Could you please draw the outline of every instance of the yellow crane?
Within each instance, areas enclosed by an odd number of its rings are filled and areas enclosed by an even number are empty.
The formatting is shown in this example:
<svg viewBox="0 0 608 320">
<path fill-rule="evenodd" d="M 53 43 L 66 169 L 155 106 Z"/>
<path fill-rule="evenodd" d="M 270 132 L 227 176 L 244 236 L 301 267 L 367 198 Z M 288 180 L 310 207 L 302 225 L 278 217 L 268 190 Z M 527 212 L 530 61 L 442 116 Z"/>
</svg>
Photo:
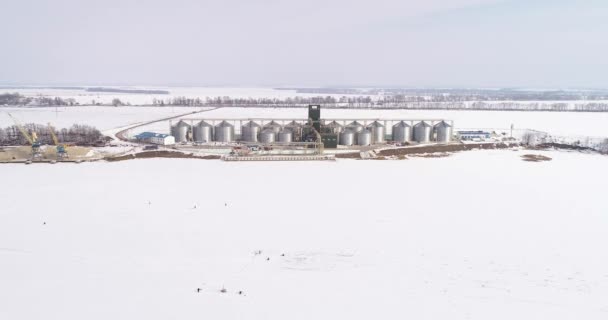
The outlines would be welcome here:
<svg viewBox="0 0 608 320">
<path fill-rule="evenodd" d="M 32 157 L 34 158 L 39 157 L 41 156 L 40 147 L 41 145 L 38 139 L 36 132 L 32 132 L 32 135 L 30 136 L 27 131 L 15 117 L 10 113 L 8 113 L 8 114 L 15 123 L 15 124 L 21 133 L 24 137 L 30 144 L 32 147 Z"/>
<path fill-rule="evenodd" d="M 60 144 L 56 135 L 55 134 L 53 126 L 49 123 L 48 124 L 48 128 L 55 146 L 56 146 L 57 156 L 57 158 L 63 159 L 68 158 L 68 156 L 67 149 L 65 144 Z"/>
</svg>

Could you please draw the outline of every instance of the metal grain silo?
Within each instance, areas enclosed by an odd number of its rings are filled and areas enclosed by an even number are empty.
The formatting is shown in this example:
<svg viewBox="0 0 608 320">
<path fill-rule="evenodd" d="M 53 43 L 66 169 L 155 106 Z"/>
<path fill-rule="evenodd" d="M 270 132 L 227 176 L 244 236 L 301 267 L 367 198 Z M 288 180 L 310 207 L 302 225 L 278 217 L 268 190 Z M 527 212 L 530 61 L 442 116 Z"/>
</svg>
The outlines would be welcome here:
<svg viewBox="0 0 608 320">
<path fill-rule="evenodd" d="M 203 143 L 207 143 L 212 141 L 213 139 L 213 126 L 205 121 L 201 121 L 193 127 L 193 138 L 194 142 Z"/>
<path fill-rule="evenodd" d="M 218 142 L 233 142 L 235 139 L 234 126 L 226 121 L 222 121 L 222 122 L 215 126 L 214 130 L 215 132 L 215 138 L 214 140 Z"/>
<path fill-rule="evenodd" d="M 287 129 L 284 129 L 277 134 L 278 140 L 278 142 L 287 143 L 291 143 L 293 140 L 293 135 L 292 131 Z"/>
<path fill-rule="evenodd" d="M 371 145 L 372 141 L 372 133 L 371 131 L 366 129 L 357 133 L 357 145 L 364 146 L 366 146 Z"/>
<path fill-rule="evenodd" d="M 265 125 L 264 125 L 263 129 L 268 129 L 272 130 L 276 133 L 278 133 L 281 131 L 282 127 L 281 125 L 274 121 L 272 121 Z"/>
<path fill-rule="evenodd" d="M 392 140 L 399 143 L 403 143 L 406 142 L 411 141 L 412 127 L 407 123 L 403 121 L 398 122 L 400 123 L 395 124 L 392 128 Z"/>
<path fill-rule="evenodd" d="M 264 130 L 260 133 L 260 141 L 263 143 L 271 143 L 275 142 L 276 138 L 276 134 L 274 130 L 269 128 Z"/>
<path fill-rule="evenodd" d="M 172 135 L 174 136 L 175 140 L 176 143 L 185 142 L 189 141 L 188 140 L 188 135 L 191 129 L 191 126 L 181 119 L 176 125 L 172 127 Z"/>
<path fill-rule="evenodd" d="M 261 126 L 253 121 L 250 121 L 241 127 L 241 140 L 247 142 L 258 142 L 258 136 L 261 130 Z"/>
<path fill-rule="evenodd" d="M 426 143 L 430 142 L 432 127 L 427 123 L 423 121 L 415 125 L 414 126 L 413 130 L 414 138 L 415 141 L 421 143 Z"/>
<path fill-rule="evenodd" d="M 342 131 L 339 136 L 339 143 L 340 145 L 351 146 L 355 144 L 355 133 L 349 129 L 345 129 L 347 130 Z"/>
<path fill-rule="evenodd" d="M 333 121 L 329 123 L 325 125 L 324 124 L 324 128 L 327 128 L 327 132 L 338 134 L 344 130 L 344 126 L 335 121 Z"/>
<path fill-rule="evenodd" d="M 303 125 L 295 121 L 292 121 L 284 126 L 284 130 L 288 130 L 292 132 L 293 136 L 292 135 L 292 140 L 297 142 L 302 140 L 303 132 Z"/>
<path fill-rule="evenodd" d="M 452 126 L 444 121 L 441 121 L 434 126 L 435 137 L 437 142 L 442 143 L 446 143 L 450 142 L 452 135 Z"/>
<path fill-rule="evenodd" d="M 369 125 L 368 128 L 372 135 L 372 144 L 380 144 L 385 142 L 385 129 L 384 125 L 377 121 L 375 121 Z"/>
<path fill-rule="evenodd" d="M 349 129 L 354 132 L 357 133 L 363 130 L 364 128 L 363 124 L 360 123 L 356 121 L 354 121 L 347 125 L 346 128 Z"/>
</svg>

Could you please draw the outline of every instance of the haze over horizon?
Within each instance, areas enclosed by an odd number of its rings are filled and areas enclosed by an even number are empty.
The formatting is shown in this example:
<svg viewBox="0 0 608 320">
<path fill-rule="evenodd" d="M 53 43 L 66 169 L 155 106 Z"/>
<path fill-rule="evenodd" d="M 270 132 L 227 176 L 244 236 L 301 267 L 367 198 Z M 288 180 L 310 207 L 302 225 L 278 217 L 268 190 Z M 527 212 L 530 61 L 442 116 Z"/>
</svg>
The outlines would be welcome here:
<svg viewBox="0 0 608 320">
<path fill-rule="evenodd" d="M 349 86 L 456 87 L 608 88 L 608 66 L 603 59 L 608 46 L 605 36 L 608 31 L 608 4 L 602 1 L 496 0 L 413 1 L 379 0 L 372 2 L 337 0 L 328 2 L 317 0 L 285 3 L 273 0 L 257 1 L 231 0 L 226 1 L 154 0 L 143 4 L 134 0 L 78 1 L 7 0 L 0 3 L 0 11 L 7 13 L 0 22 L 0 35 L 8 45 L 0 53 L 0 85 L 50 85 L 247 86 Z"/>
</svg>

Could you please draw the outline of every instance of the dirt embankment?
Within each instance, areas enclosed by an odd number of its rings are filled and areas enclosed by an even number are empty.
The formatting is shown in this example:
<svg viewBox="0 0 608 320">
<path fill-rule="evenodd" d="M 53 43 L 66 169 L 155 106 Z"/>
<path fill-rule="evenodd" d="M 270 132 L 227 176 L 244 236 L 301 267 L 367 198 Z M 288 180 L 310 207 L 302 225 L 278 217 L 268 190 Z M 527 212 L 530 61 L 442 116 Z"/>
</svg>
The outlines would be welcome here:
<svg viewBox="0 0 608 320">
<path fill-rule="evenodd" d="M 196 159 L 211 160 L 220 159 L 220 156 L 213 155 L 205 156 L 196 156 L 196 155 L 179 152 L 160 150 L 162 151 L 149 151 L 126 155 L 113 157 L 106 157 L 104 160 L 112 162 L 120 161 L 137 159 L 156 158 L 175 158 Z"/>
<path fill-rule="evenodd" d="M 456 152 L 477 149 L 506 149 L 520 146 L 517 144 L 495 143 L 481 143 L 479 144 L 460 144 L 438 145 L 432 145 L 409 147 L 382 150 L 377 153 L 379 157 L 411 155 L 433 153 L 439 153 Z M 356 159 L 360 158 L 360 152 L 354 152 L 350 153 L 337 154 L 335 158 L 351 158 Z"/>
<path fill-rule="evenodd" d="M 550 161 L 553 159 L 551 158 L 543 155 L 527 154 L 521 156 L 523 161 L 532 162 L 537 162 Z"/>
<path fill-rule="evenodd" d="M 528 148 L 538 150 L 553 149 L 573 150 L 578 151 L 599 151 L 597 150 L 589 147 L 585 147 L 581 146 L 565 144 L 555 143 L 544 143 Z"/>
</svg>

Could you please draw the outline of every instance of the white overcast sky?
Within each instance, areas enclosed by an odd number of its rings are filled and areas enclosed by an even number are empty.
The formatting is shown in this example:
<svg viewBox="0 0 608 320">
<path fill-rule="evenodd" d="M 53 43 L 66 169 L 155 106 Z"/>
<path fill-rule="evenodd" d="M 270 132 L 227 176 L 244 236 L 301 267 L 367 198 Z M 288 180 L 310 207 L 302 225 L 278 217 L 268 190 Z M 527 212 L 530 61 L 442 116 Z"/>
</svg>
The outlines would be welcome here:
<svg viewBox="0 0 608 320">
<path fill-rule="evenodd" d="M 0 84 L 98 85 L 216 85 L 306 86 L 527 87 L 543 88 L 608 87 L 608 0 L 369 0 L 307 0 L 303 1 L 253 0 L 0 0 L 0 38 Z"/>
</svg>

